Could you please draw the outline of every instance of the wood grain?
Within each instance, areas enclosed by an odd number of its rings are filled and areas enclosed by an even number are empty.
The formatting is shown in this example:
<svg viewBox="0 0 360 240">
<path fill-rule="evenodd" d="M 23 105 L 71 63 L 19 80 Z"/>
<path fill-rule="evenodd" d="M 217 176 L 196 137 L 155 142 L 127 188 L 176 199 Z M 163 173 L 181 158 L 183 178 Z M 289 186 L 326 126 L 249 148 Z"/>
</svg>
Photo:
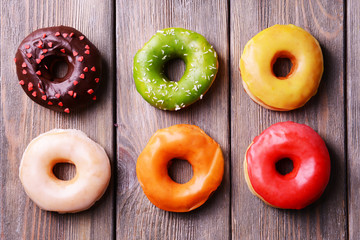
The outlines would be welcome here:
<svg viewBox="0 0 360 240">
<path fill-rule="evenodd" d="M 54 1 L 38 0 L 25 1 L 21 0 L 0 2 L 1 19 L 0 40 L 0 70 L 1 76 L 0 87 L 1 100 L 0 119 L 1 146 L 0 155 L 1 159 L 0 180 L 0 229 L 0 239 L 111 239 L 113 235 L 113 192 L 111 188 L 99 202 L 89 210 L 78 214 L 68 214 L 62 215 L 41 210 L 26 196 L 18 177 L 18 169 L 23 151 L 29 142 L 39 134 L 54 128 L 73 128 L 80 129 L 105 148 L 110 158 L 113 159 L 113 104 L 112 97 L 113 73 L 108 70 L 113 69 L 113 33 L 111 27 L 114 19 L 111 1 L 81 0 Z M 24 93 L 18 83 L 13 60 L 18 44 L 29 34 L 34 30 L 43 27 L 52 26 L 61 24 L 75 27 L 86 35 L 99 48 L 104 60 L 104 68 L 102 92 L 97 103 L 81 112 L 68 115 L 51 111 L 40 106 L 31 101 Z"/>
<path fill-rule="evenodd" d="M 347 239 L 346 192 L 346 167 L 344 138 L 345 138 L 344 106 L 343 51 L 344 44 L 343 33 L 343 1 L 307 0 L 295 0 L 257 1 L 247 0 L 237 1 L 230 1 L 230 47 L 231 111 L 231 183 L 232 239 Z M 326 143 L 331 156 L 332 167 L 331 180 L 323 196 L 314 204 L 300 211 L 280 210 L 268 206 L 251 194 L 246 185 L 244 177 L 242 164 L 245 152 L 252 139 L 272 124 L 288 120 L 304 123 L 310 126 L 322 136 Z M 323 51 L 325 66 L 324 74 L 317 95 L 310 100 L 305 106 L 298 110 L 287 112 L 276 112 L 265 109 L 252 102 L 242 88 L 240 72 L 237 68 L 244 45 L 255 35 L 262 30 L 275 24 L 288 24 L 290 23 L 303 27 L 319 40 Z"/>
<path fill-rule="evenodd" d="M 117 192 L 117 220 L 116 225 L 117 239 L 229 239 L 229 204 L 230 200 L 229 179 L 229 139 L 228 110 L 229 104 L 228 93 L 229 89 L 228 68 L 228 6 L 226 1 L 217 0 L 205 1 L 181 1 L 171 0 L 167 1 L 145 0 L 136 1 L 116 0 L 116 19 L 117 85 L 117 149 L 118 153 L 117 160 L 118 183 Z M 144 194 L 136 179 L 135 169 L 137 157 L 140 153 L 156 130 L 180 123 L 185 123 L 197 125 L 213 138 L 221 145 L 226 163 L 225 175 L 221 186 L 202 207 L 189 213 L 174 213 L 162 211 L 151 204 Z M 175 112 L 167 112 L 156 109 L 148 104 L 136 91 L 132 75 L 132 68 L 134 55 L 157 31 L 167 27 L 182 27 L 193 30 L 205 36 L 209 42 L 213 45 L 219 56 L 219 72 L 212 87 L 202 100 L 185 109 Z M 175 71 L 181 72 L 180 68 Z"/>
<path fill-rule="evenodd" d="M 360 85 L 359 81 L 360 55 L 360 32 L 360 21 L 359 17 L 360 13 L 360 2 L 355 0 L 347 1 L 347 50 L 346 65 L 347 99 L 347 129 L 348 135 L 347 139 L 348 181 L 348 199 L 349 239 L 354 240 L 359 239 L 360 233 L 359 225 L 360 227 L 360 194 L 359 190 L 360 182 L 360 161 L 360 149 L 359 145 L 360 141 L 360 126 L 359 122 L 360 116 L 360 97 L 359 93 Z"/>
</svg>

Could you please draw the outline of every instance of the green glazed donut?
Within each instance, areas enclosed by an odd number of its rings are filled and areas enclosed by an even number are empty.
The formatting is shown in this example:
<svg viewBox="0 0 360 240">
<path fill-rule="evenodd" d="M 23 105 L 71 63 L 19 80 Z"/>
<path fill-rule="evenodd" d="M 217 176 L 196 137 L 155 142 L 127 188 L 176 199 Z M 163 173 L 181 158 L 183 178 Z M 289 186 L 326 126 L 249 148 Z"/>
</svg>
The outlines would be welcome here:
<svg viewBox="0 0 360 240">
<path fill-rule="evenodd" d="M 133 75 L 137 90 L 146 101 L 159 109 L 175 111 L 187 106 L 202 98 L 212 84 L 216 76 L 218 69 L 218 64 L 217 55 L 214 49 L 203 36 L 195 32 L 181 28 L 168 28 L 157 32 L 145 45 L 143 48 L 138 51 L 134 58 Z M 164 72 L 164 64 L 174 58 L 180 58 L 186 63 L 186 69 L 184 74 L 178 82 L 170 81 L 166 76 Z"/>
</svg>

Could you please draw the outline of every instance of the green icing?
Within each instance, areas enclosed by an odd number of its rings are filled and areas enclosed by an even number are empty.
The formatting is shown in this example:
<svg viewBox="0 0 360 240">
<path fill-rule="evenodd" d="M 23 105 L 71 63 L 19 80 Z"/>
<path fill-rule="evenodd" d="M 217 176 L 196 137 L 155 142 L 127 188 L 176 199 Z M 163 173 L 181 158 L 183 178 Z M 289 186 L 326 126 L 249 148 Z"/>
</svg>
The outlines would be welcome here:
<svg viewBox="0 0 360 240">
<path fill-rule="evenodd" d="M 178 110 L 187 106 L 202 98 L 203 94 L 209 89 L 216 76 L 218 69 L 217 55 L 214 49 L 203 36 L 195 32 L 181 28 L 168 28 L 157 32 L 145 45 L 143 48 L 138 51 L 134 58 L 133 75 L 137 90 L 147 102 L 160 109 L 167 110 Z M 178 82 L 171 81 L 164 75 L 164 65 L 168 60 L 179 58 L 185 62 L 186 68 L 184 74 Z"/>
</svg>

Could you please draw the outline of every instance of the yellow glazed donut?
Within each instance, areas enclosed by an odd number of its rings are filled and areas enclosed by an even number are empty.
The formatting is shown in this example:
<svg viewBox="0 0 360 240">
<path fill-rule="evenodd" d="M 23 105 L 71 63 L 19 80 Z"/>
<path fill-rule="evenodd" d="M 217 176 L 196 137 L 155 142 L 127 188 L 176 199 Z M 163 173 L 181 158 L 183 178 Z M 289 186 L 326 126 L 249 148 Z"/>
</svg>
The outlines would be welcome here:
<svg viewBox="0 0 360 240">
<path fill-rule="evenodd" d="M 55 129 L 40 135 L 31 141 L 24 153 L 21 162 L 19 172 L 20 179 L 27 194 L 40 208 L 50 211 L 55 211 L 60 213 L 77 212 L 85 210 L 91 207 L 104 193 L 109 183 L 111 173 L 110 162 L 103 148 L 89 138 L 82 131 L 71 129 L 67 130 Z M 74 178 L 68 181 L 58 179 L 53 172 L 53 167 L 58 163 L 71 163 L 75 165 L 76 169 L 76 174 Z"/>
<path fill-rule="evenodd" d="M 243 81 L 244 88 L 250 97 L 256 102 L 262 106 L 271 110 L 284 111 L 292 110 L 303 106 L 317 91 L 323 72 L 323 55 L 319 43 L 313 36 L 303 29 L 291 24 L 289 25 L 275 25 L 266 29 L 259 33 L 248 42 L 245 47 L 240 60 L 240 69 Z M 289 58 L 293 65 L 288 75 L 284 77 L 276 77 L 273 71 L 273 65 L 278 58 Z"/>
</svg>

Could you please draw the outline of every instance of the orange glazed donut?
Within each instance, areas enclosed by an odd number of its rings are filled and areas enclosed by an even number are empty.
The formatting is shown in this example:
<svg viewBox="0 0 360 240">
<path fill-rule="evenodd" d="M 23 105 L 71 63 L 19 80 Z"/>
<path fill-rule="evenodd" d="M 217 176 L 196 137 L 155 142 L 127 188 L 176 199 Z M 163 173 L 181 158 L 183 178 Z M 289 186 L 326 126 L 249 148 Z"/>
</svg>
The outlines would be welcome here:
<svg viewBox="0 0 360 240">
<path fill-rule="evenodd" d="M 153 135 L 137 160 L 136 170 L 138 179 L 145 194 L 152 203 L 163 210 L 175 212 L 187 212 L 195 209 L 202 205 L 218 187 L 222 180 L 224 168 L 224 162 L 222 152 L 218 143 L 217 143 L 198 127 L 193 125 L 180 124 L 159 130 Z M 180 184 L 173 181 L 168 174 L 168 162 L 174 158 L 187 160 L 192 165 L 193 171 L 193 176 L 191 180 L 184 184 Z"/>
<path fill-rule="evenodd" d="M 292 122 L 281 122 L 271 126 L 253 140 L 246 153 L 244 163 L 245 178 L 249 188 L 253 194 L 257 196 L 266 203 L 274 207 L 288 209 L 302 209 L 317 200 L 323 193 L 328 183 L 330 175 L 330 159 L 328 151 L 324 142 L 320 136 L 311 128 L 305 125 Z M 276 169 L 275 164 L 279 161 L 288 158 L 293 162 L 293 170 L 289 173 L 285 175 L 280 174 Z"/>
<path fill-rule="evenodd" d="M 42 209 L 62 213 L 70 213 L 82 211 L 91 207 L 104 193 L 109 183 L 111 173 L 109 160 L 103 148 L 89 138 L 82 131 L 71 129 L 65 130 L 59 129 L 55 129 L 42 134 L 32 140 L 24 152 L 21 162 L 19 172 L 19 177 L 28 196 Z M 73 163 L 76 168 L 76 174 L 74 178 L 68 181 L 59 179 L 53 174 L 53 168 L 58 163 Z"/>
<path fill-rule="evenodd" d="M 323 73 L 323 55 L 318 41 L 310 34 L 301 28 L 290 24 L 291 25 L 275 25 L 264 30 L 251 39 L 246 45 L 242 54 L 240 62 L 240 69 L 243 81 L 243 85 L 245 90 L 254 101 L 264 107 L 272 110 L 283 111 L 293 110 L 302 106 L 316 93 Z M 277 77 L 273 71 L 273 66 L 278 58 L 286 58 L 290 59 L 292 63 L 292 67 L 288 75 L 284 77 Z"/>
</svg>

